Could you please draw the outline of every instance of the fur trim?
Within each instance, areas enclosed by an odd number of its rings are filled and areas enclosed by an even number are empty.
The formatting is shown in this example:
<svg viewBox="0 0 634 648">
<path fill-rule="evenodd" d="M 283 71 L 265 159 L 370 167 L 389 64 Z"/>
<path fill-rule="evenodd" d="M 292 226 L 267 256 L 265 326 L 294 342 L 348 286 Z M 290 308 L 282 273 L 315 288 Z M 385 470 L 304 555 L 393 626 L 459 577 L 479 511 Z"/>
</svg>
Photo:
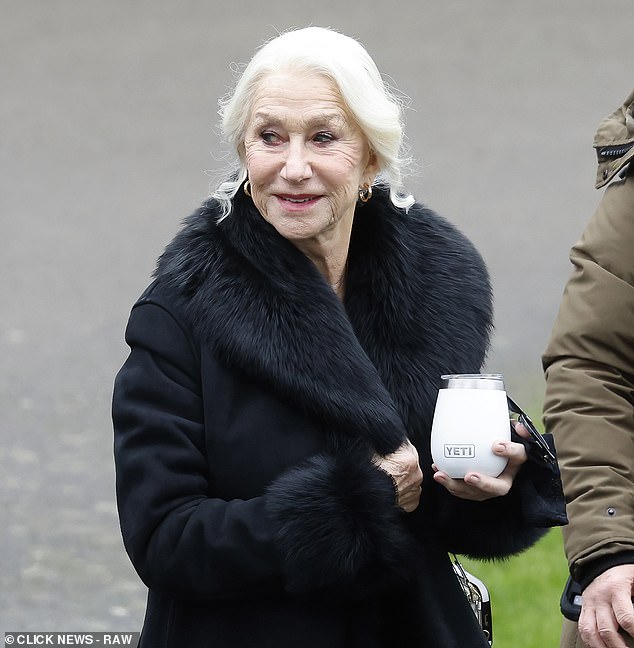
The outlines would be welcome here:
<svg viewBox="0 0 634 648">
<path fill-rule="evenodd" d="M 381 454 L 394 451 L 408 434 L 422 441 L 427 436 L 441 374 L 480 371 L 488 345 L 492 311 L 489 278 L 480 256 L 466 238 L 440 217 L 418 204 L 407 213 L 391 204 L 386 191 L 379 190 L 355 217 L 349 257 L 345 309 L 312 262 L 261 217 L 249 199 L 237 194 L 234 214 L 217 225 L 218 211 L 213 201 L 194 214 L 160 259 L 156 276 L 182 293 L 191 323 L 221 361 L 262 384 L 329 427 L 362 438 Z"/>
<path fill-rule="evenodd" d="M 411 548 L 401 525 L 401 515 L 393 504 L 394 496 L 393 487 L 388 476 L 372 465 L 365 452 L 363 457 L 357 453 L 344 452 L 336 455 L 321 455 L 314 457 L 304 465 L 289 471 L 270 486 L 267 493 L 267 508 L 279 525 L 278 541 L 282 551 L 287 587 L 291 591 L 299 592 L 330 586 L 351 584 L 365 570 L 381 571 L 384 578 L 394 579 L 395 575 L 406 576 L 403 570 L 404 560 Z"/>
</svg>

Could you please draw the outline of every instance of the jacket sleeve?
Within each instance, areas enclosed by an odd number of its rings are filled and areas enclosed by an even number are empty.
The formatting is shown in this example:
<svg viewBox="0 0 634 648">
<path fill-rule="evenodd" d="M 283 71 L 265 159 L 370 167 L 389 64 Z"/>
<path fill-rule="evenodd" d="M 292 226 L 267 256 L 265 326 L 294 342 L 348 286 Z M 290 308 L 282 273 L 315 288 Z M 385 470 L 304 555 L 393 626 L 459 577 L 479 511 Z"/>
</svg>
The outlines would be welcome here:
<svg viewBox="0 0 634 648">
<path fill-rule="evenodd" d="M 199 363 L 188 332 L 165 306 L 145 300 L 133 309 L 125 336 L 132 351 L 116 378 L 113 403 L 117 497 L 123 541 L 135 568 L 147 586 L 184 598 L 231 598 L 286 591 L 309 591 L 333 585 L 349 584 L 370 569 L 396 567 L 403 536 L 390 480 L 356 449 L 334 455 L 322 453 L 279 475 L 262 495 L 245 500 L 226 500 L 214 497 L 209 485 Z"/>
<path fill-rule="evenodd" d="M 211 497 L 209 492 L 198 362 L 187 335 L 175 318 L 160 305 L 146 301 L 133 309 L 125 335 L 132 352 L 116 377 L 113 399 L 114 447 L 118 506 L 123 539 L 133 564 L 147 587 L 166 590 L 183 597 L 233 596 L 279 587 L 280 559 L 274 547 L 272 522 L 265 511 L 263 499 L 225 501 Z"/>
<path fill-rule="evenodd" d="M 570 524 L 564 531 L 564 543 L 573 576 L 579 580 L 619 562 L 632 562 L 634 548 L 634 179 L 631 174 L 626 180 L 610 185 L 580 241 L 572 250 L 573 273 L 566 287 L 551 338 L 543 357 L 547 385 L 544 413 L 546 429 L 553 433 L 557 444 Z"/>
</svg>

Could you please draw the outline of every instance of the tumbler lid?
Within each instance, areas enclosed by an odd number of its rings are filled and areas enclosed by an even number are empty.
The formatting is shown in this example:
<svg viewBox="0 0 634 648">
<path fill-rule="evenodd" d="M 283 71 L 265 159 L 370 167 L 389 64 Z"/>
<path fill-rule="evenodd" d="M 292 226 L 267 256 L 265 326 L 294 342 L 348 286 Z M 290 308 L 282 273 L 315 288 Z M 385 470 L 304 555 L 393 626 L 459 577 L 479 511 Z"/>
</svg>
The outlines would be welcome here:
<svg viewBox="0 0 634 648">
<path fill-rule="evenodd" d="M 448 389 L 473 389 L 496 390 L 504 391 L 503 374 L 452 374 L 450 375 L 442 375 L 441 378 L 443 381 L 443 388 Z"/>
</svg>

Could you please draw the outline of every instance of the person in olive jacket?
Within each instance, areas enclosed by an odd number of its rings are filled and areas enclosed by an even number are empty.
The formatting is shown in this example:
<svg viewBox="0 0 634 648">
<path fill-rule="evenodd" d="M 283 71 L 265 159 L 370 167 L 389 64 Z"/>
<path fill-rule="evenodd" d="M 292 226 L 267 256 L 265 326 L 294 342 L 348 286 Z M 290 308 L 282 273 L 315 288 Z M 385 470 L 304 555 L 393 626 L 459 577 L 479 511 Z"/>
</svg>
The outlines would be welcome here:
<svg viewBox="0 0 634 648">
<path fill-rule="evenodd" d="M 634 436 L 634 163 L 634 95 L 633 91 L 621 106 L 601 123 L 594 142 L 599 161 L 597 188 L 608 185 L 593 217 L 569 256 L 575 269 L 567 284 L 549 344 L 543 357 L 547 386 L 544 414 L 546 429 L 555 434 L 570 523 L 564 530 L 564 540 L 571 573 L 582 591 L 582 607 L 577 627 L 572 614 L 564 622 L 561 647 L 622 648 L 634 646 Z"/>
<path fill-rule="evenodd" d="M 328 29 L 310 28 L 282 34 L 257 52 L 221 109 L 224 129 L 238 156 L 239 168 L 185 224 L 159 260 L 155 281 L 133 307 L 125 337 L 132 350 L 116 379 L 113 406 L 118 505 L 123 539 L 131 560 L 149 590 L 141 647 L 292 648 L 483 647 L 489 645 L 454 575 L 448 551 L 489 558 L 514 554 L 531 545 L 552 525 L 564 521 L 563 501 L 556 498 L 557 477 L 533 456 L 530 442 L 520 437 L 494 444 L 493 451 L 509 461 L 498 478 L 472 472 L 460 481 L 432 468 L 428 435 L 441 374 L 479 371 L 485 358 L 492 320 L 491 290 L 484 262 L 469 241 L 446 221 L 398 190 L 402 135 L 399 107 L 364 48 L 354 40 Z"/>
</svg>

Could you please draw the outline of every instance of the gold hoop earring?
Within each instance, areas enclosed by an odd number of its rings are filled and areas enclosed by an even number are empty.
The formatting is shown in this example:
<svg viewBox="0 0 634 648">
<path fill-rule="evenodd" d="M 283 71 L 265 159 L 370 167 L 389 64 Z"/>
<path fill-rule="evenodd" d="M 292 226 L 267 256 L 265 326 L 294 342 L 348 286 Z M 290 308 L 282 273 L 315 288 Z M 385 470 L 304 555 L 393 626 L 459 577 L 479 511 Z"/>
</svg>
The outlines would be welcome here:
<svg viewBox="0 0 634 648">
<path fill-rule="evenodd" d="M 372 187 L 367 183 L 366 183 L 360 187 L 358 191 L 359 200 L 363 203 L 367 203 L 372 196 Z"/>
<path fill-rule="evenodd" d="M 250 183 L 248 179 L 244 184 L 243 186 L 243 190 L 245 194 L 249 197 L 251 197 L 250 187 Z"/>
</svg>

